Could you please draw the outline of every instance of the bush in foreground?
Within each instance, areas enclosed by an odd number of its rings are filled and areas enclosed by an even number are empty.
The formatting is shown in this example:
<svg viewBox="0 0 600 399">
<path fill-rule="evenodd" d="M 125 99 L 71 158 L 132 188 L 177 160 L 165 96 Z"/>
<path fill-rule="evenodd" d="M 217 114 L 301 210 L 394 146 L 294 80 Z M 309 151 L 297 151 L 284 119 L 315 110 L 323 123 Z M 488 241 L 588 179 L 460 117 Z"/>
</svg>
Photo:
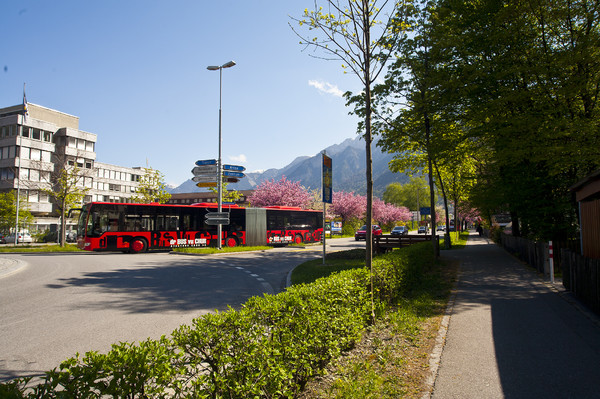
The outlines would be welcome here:
<svg viewBox="0 0 600 399">
<path fill-rule="evenodd" d="M 175 330 L 170 338 L 144 341 L 138 344 L 122 343 L 113 346 L 107 354 L 92 352 L 66 360 L 56 369 L 46 373 L 43 382 L 26 390 L 29 379 L 21 379 L 0 385 L 0 396 L 19 398 L 80 398 L 95 397 L 134 398 L 156 397 L 269 398 L 294 397 L 312 377 L 322 372 L 329 361 L 354 345 L 360 338 L 370 319 L 370 285 L 368 271 L 362 268 L 339 272 L 311 283 L 296 285 L 279 294 L 251 298 L 241 309 L 204 315 Z M 422 243 L 378 257 L 374 262 L 375 294 L 380 309 L 392 302 L 417 280 L 433 262 L 431 243 Z"/>
</svg>

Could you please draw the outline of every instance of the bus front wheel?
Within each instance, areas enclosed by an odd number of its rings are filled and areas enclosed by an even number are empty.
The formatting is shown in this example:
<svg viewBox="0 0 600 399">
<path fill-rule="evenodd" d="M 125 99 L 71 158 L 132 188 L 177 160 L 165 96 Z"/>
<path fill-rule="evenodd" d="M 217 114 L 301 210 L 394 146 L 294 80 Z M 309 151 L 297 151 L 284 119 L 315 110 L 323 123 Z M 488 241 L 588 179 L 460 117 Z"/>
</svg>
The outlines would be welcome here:
<svg viewBox="0 0 600 399">
<path fill-rule="evenodd" d="M 142 238 L 136 238 L 131 242 L 130 247 L 130 252 L 133 253 L 137 253 L 146 252 L 148 247 L 146 240 Z"/>
<path fill-rule="evenodd" d="M 229 247 L 233 247 L 237 246 L 237 242 L 236 238 L 232 237 L 227 237 L 225 240 L 225 246 Z"/>
<path fill-rule="evenodd" d="M 297 234 L 294 239 L 295 244 L 302 244 L 303 242 L 302 236 L 298 234 Z"/>
</svg>

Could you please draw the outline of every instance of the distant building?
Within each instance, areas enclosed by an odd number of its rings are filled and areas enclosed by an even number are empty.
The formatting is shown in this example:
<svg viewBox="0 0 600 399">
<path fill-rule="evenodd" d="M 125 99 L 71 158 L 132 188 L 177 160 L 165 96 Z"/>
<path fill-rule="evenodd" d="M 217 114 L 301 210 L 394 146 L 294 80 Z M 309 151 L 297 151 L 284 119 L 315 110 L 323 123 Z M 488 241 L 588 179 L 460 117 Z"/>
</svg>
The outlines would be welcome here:
<svg viewBox="0 0 600 399">
<path fill-rule="evenodd" d="M 90 189 L 84 201 L 130 202 L 131 197 L 139 185 L 139 179 L 144 169 L 119 166 L 96 162 L 95 146 L 98 135 L 79 130 L 79 118 L 56 110 L 29 103 L 25 109 L 23 104 L 0 109 L 0 191 L 4 192 L 19 189 L 22 198 L 27 198 L 28 208 L 35 218 L 34 225 L 29 227 L 29 231 L 42 231 L 58 224 L 58 213 L 48 197 L 41 189 L 50 187 L 48 177 L 57 164 L 65 162 L 70 165 L 76 165 L 82 170 L 83 178 L 81 184 Z"/>
</svg>

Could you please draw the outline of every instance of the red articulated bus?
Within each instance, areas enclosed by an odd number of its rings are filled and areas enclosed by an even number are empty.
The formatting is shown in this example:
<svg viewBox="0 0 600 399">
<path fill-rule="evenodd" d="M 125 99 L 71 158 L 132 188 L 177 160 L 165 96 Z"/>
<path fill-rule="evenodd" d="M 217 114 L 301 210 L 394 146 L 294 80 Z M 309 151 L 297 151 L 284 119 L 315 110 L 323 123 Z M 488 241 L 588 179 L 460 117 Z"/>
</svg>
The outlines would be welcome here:
<svg viewBox="0 0 600 399">
<path fill-rule="evenodd" d="M 203 203 L 188 205 L 143 204 L 91 202 L 76 210 L 80 211 L 77 232 L 78 248 L 93 251 L 119 251 L 136 253 L 151 250 L 166 250 L 179 247 L 195 247 L 218 246 L 217 225 L 207 224 L 207 214 L 217 211 L 217 203 Z M 223 205 L 222 212 L 228 212 L 229 224 L 222 226 L 221 245 L 231 247 L 242 245 L 283 245 L 291 243 L 319 242 L 323 233 L 322 212 L 291 207 L 244 208 L 236 205 Z"/>
</svg>

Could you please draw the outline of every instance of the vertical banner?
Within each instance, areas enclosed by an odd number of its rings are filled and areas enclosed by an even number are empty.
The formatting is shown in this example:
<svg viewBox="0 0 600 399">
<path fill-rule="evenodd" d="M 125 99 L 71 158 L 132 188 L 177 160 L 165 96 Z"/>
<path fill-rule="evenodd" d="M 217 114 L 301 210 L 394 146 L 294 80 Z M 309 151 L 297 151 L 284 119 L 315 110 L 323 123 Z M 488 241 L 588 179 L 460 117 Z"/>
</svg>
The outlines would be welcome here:
<svg viewBox="0 0 600 399">
<path fill-rule="evenodd" d="M 322 235 L 323 253 L 323 265 L 325 265 L 326 253 L 326 240 L 325 236 L 326 214 L 326 203 L 332 204 L 332 159 L 326 155 L 324 150 L 323 152 L 322 171 L 322 190 L 323 212 L 323 231 Z"/>
<path fill-rule="evenodd" d="M 322 190 L 323 202 L 331 204 L 332 202 L 332 159 L 324 154 L 323 153 L 322 172 Z"/>
</svg>

